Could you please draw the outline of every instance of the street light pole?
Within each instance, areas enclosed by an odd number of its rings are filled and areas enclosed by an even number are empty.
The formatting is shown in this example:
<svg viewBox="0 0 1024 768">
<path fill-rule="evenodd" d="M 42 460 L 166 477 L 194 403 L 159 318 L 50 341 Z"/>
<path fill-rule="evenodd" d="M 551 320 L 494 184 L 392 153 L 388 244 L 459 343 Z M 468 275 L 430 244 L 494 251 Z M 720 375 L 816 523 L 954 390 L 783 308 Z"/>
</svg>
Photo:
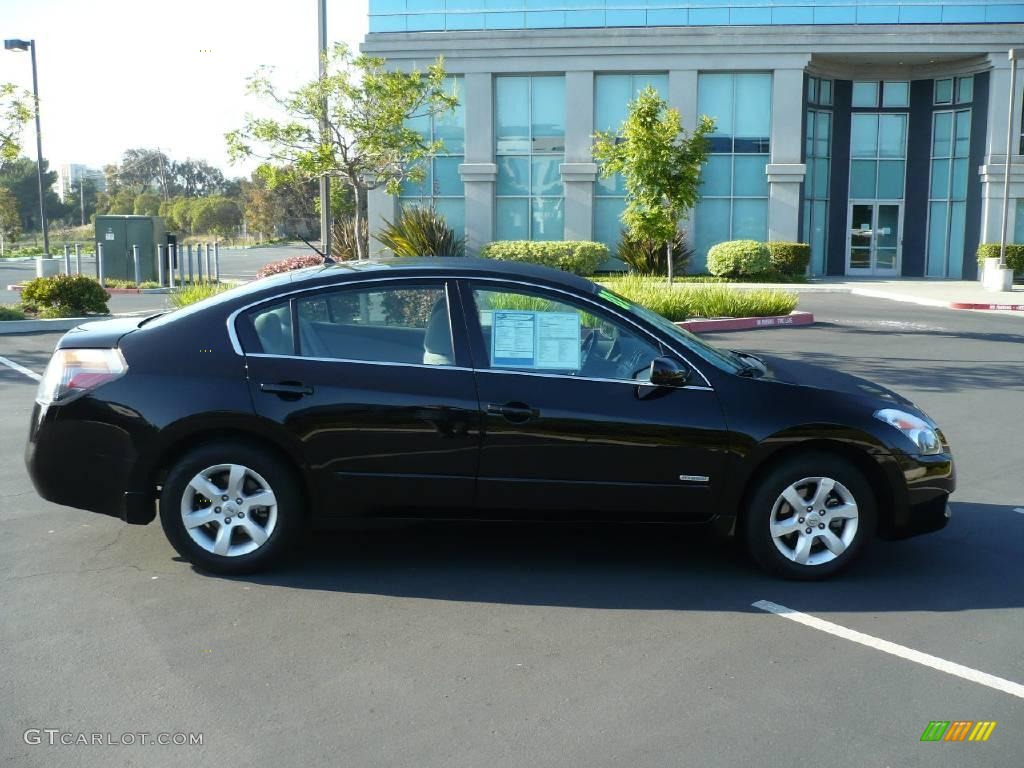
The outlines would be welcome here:
<svg viewBox="0 0 1024 768">
<path fill-rule="evenodd" d="M 329 259 L 331 252 L 331 220 L 329 178 L 325 173 L 320 179 L 320 203 L 321 237 L 322 249 L 325 257 Z M 327 33 L 326 28 L 326 0 L 318 0 L 318 42 L 319 76 L 322 81 L 326 74 Z M 327 102 L 325 97 L 322 106 L 324 113 L 320 122 L 321 142 L 327 142 L 329 131 L 326 112 Z"/>
<path fill-rule="evenodd" d="M 37 154 L 37 179 L 40 209 L 41 223 L 44 241 L 44 256 L 49 257 L 49 245 L 48 228 L 43 191 L 43 179 L 42 162 L 43 158 L 41 141 L 40 118 L 36 56 L 36 43 L 34 39 L 28 41 L 16 39 L 9 39 L 4 41 L 4 47 L 8 50 L 30 50 L 31 58 L 35 115 Z"/>
<path fill-rule="evenodd" d="M 1000 243 L 1000 268 L 1007 268 L 1006 257 L 1011 164 L 1013 145 L 1016 87 L 1017 59 L 1024 53 L 1024 49 L 1010 49 L 1008 53 L 1010 64 L 1010 86 L 1006 150 L 1004 170 L 1004 183 Z"/>
</svg>

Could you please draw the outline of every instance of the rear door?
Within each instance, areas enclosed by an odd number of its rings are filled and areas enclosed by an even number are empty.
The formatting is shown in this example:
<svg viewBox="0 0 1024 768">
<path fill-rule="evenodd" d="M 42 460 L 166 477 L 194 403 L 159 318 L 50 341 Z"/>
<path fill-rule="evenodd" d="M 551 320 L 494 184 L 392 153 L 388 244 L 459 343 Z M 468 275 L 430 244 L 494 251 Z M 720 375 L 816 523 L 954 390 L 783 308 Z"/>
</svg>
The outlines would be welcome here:
<svg viewBox="0 0 1024 768">
<path fill-rule="evenodd" d="M 389 280 L 348 284 L 265 304 L 241 317 L 259 350 L 246 353 L 252 397 L 258 414 L 284 427 L 300 444 L 319 491 L 325 516 L 461 517 L 473 507 L 480 435 L 480 412 L 455 290 L 443 279 Z"/>
</svg>

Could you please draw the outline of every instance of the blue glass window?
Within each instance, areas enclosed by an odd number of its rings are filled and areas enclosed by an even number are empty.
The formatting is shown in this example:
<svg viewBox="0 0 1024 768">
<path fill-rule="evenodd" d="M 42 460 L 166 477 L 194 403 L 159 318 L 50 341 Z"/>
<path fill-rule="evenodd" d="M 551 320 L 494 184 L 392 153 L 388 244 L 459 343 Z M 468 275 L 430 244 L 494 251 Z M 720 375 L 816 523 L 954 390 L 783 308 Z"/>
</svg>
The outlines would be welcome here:
<svg viewBox="0 0 1024 768">
<path fill-rule="evenodd" d="M 465 235 L 464 186 L 458 170 L 464 159 L 465 143 L 465 111 L 461 76 L 453 76 L 447 79 L 446 88 L 459 99 L 459 106 L 448 112 L 437 116 L 421 115 L 409 119 L 405 125 L 421 134 L 426 141 L 444 141 L 444 153 L 424 160 L 425 178 L 421 183 L 415 184 L 408 182 L 403 183 L 399 199 L 401 207 L 431 207 L 443 216 L 450 227 L 461 237 Z"/>
<path fill-rule="evenodd" d="M 827 223 L 830 194 L 830 170 L 831 156 L 832 112 L 820 109 L 808 109 L 805 118 L 805 163 L 807 169 L 804 184 L 804 196 L 802 225 L 804 242 L 811 246 L 811 259 L 810 270 L 812 274 L 824 274 L 826 269 Z"/>
<path fill-rule="evenodd" d="M 851 148 L 850 197 L 855 200 L 902 199 L 904 195 L 905 164 L 907 140 L 907 115 L 903 113 L 854 113 L 851 118 Z"/>
<path fill-rule="evenodd" d="M 693 234 L 694 268 L 703 272 L 708 249 L 714 244 L 727 240 L 745 238 L 763 240 L 767 239 L 767 218 L 769 189 L 765 168 L 769 160 L 770 139 L 772 76 L 767 73 L 700 73 L 698 80 L 698 113 L 715 118 L 715 131 L 711 139 L 711 155 L 702 173 L 701 200 L 694 214 L 695 230 Z"/>
<path fill-rule="evenodd" d="M 495 124 L 497 177 L 495 193 L 496 238 L 500 240 L 562 240 L 564 232 L 564 193 L 560 170 L 565 150 L 565 77 L 560 76 L 500 76 L 495 78 Z"/>
<path fill-rule="evenodd" d="M 929 215 L 926 272 L 928 276 L 961 278 L 963 271 L 966 204 L 969 166 L 971 109 L 937 111 L 933 115 L 929 193 Z"/>
</svg>

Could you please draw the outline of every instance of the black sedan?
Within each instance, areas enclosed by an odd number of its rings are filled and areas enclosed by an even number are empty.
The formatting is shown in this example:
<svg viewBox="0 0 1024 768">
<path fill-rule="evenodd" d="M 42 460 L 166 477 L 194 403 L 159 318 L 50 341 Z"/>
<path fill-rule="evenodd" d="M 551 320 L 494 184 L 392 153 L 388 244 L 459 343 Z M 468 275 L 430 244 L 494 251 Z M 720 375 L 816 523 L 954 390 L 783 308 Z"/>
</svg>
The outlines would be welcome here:
<svg viewBox="0 0 1024 768">
<path fill-rule="evenodd" d="M 719 349 L 589 280 L 540 267 L 472 259 L 406 259 L 316 267 L 259 280 L 178 311 L 146 318 L 87 323 L 63 336 L 40 384 L 25 455 L 37 492 L 51 501 L 147 524 L 158 515 L 171 544 L 187 559 L 209 572 L 238 573 L 263 568 L 281 556 L 304 528 L 411 519 L 702 523 L 743 539 L 758 564 L 786 577 L 820 579 L 854 561 L 872 535 L 899 538 L 943 528 L 956 478 L 949 446 L 932 419 L 896 393 L 863 379 L 796 362 Z"/>
</svg>

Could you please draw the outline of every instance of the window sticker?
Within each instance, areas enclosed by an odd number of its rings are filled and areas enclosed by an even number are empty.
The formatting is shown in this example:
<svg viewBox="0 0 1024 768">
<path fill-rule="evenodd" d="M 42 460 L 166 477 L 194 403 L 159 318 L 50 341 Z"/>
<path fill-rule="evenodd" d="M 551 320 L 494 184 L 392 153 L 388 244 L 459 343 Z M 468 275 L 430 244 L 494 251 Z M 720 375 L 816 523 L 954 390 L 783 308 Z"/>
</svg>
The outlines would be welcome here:
<svg viewBox="0 0 1024 768">
<path fill-rule="evenodd" d="M 581 366 L 581 324 L 579 315 L 575 313 L 494 310 L 492 317 L 491 367 L 530 368 L 542 370 L 579 370 Z"/>
</svg>

